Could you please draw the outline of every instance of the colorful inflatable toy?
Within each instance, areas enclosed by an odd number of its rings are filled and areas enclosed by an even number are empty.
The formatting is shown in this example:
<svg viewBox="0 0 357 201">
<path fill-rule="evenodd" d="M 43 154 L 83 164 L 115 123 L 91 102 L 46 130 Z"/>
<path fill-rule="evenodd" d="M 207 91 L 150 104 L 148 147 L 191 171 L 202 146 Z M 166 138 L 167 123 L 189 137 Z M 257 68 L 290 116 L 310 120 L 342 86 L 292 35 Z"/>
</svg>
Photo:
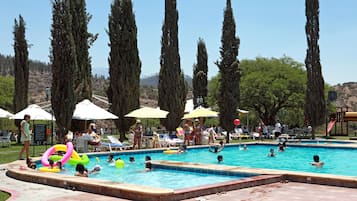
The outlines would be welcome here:
<svg viewBox="0 0 357 201">
<path fill-rule="evenodd" d="M 172 150 L 168 149 L 168 150 L 163 151 L 163 153 L 168 154 L 177 154 L 180 152 L 177 150 Z"/>
<path fill-rule="evenodd" d="M 58 144 L 51 147 L 44 153 L 41 159 L 41 162 L 43 166 L 47 167 L 51 166 L 49 165 L 49 161 L 50 155 L 54 154 L 56 152 L 60 151 L 64 151 L 66 152 L 64 156 L 59 160 L 62 164 L 63 165 L 70 159 L 73 153 L 73 144 L 70 142 L 69 142 L 65 145 Z M 78 154 L 74 157 L 76 157 L 80 158 Z"/>
<path fill-rule="evenodd" d="M 119 159 L 115 161 L 115 167 L 118 168 L 124 168 L 125 164 L 123 160 Z"/>
<path fill-rule="evenodd" d="M 60 169 L 56 167 L 52 168 L 46 167 L 41 167 L 40 166 L 39 171 L 44 172 L 59 173 L 60 171 Z"/>
<path fill-rule="evenodd" d="M 75 151 L 73 151 L 72 156 L 68 161 L 67 163 L 71 165 L 75 165 L 74 166 L 78 164 L 79 163 L 81 163 L 85 165 L 89 163 L 89 159 L 87 155 L 85 154 L 82 155 L 82 157 L 77 157 L 74 155 L 79 154 Z M 61 160 L 63 156 L 56 155 L 52 155 L 51 157 L 50 155 L 50 159 L 54 161 L 59 161 Z"/>
</svg>

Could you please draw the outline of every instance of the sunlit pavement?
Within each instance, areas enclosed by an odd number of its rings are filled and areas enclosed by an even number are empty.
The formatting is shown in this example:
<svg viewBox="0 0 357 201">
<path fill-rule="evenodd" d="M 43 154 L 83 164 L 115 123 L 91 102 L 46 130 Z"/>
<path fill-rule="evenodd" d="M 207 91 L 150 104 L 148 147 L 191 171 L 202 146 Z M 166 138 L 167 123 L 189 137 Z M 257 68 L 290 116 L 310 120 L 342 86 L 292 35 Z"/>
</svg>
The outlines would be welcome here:
<svg viewBox="0 0 357 201">
<path fill-rule="evenodd" d="M 357 189 L 327 186 L 292 182 L 286 183 L 277 183 L 238 190 L 222 193 L 194 198 L 185 201 L 204 201 L 208 200 L 213 201 L 288 201 L 332 201 L 348 201 L 357 200 Z"/>
<path fill-rule="evenodd" d="M 304 201 L 308 200 L 325 201 L 345 201 L 357 200 L 357 189 L 328 186 L 307 184 L 303 183 L 289 182 L 287 183 L 277 183 L 238 190 L 188 199 L 187 201 L 203 201 L 207 200 L 218 201 L 280 201 L 284 201 L 288 200 L 293 201 Z M 76 191 L 69 190 L 38 184 L 20 181 L 10 178 L 5 175 L 4 165 L 0 165 L 0 189 L 12 193 L 12 197 L 8 201 L 20 200 L 33 201 L 31 200 L 42 201 L 58 201 L 62 200 L 71 201 L 90 201 L 99 200 L 103 201 L 126 200 L 117 198 Z"/>
</svg>

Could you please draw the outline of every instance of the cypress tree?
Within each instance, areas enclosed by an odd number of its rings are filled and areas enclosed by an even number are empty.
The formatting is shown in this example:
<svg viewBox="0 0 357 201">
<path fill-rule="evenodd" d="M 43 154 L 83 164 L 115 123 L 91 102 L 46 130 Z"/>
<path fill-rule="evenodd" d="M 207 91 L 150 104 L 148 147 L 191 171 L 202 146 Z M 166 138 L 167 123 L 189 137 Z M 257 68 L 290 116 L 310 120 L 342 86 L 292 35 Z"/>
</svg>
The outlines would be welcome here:
<svg viewBox="0 0 357 201">
<path fill-rule="evenodd" d="M 305 29 L 307 40 L 308 47 L 306 55 L 305 63 L 307 71 L 307 89 L 305 99 L 305 115 L 307 122 L 313 127 L 312 137 L 315 138 L 315 127 L 322 124 L 324 122 L 325 114 L 325 108 L 324 85 L 324 81 L 321 70 L 320 57 L 320 52 L 318 43 L 319 37 L 319 0 L 305 0 L 306 12 L 306 20 L 307 18 Z"/>
<path fill-rule="evenodd" d="M 194 65 L 193 74 L 193 82 L 192 80 L 193 88 L 193 99 L 194 105 L 195 107 L 199 106 L 198 101 L 197 103 L 198 98 L 202 98 L 203 99 L 201 104 L 206 107 L 207 106 L 206 101 L 205 102 L 208 92 L 207 86 L 208 84 L 207 78 L 208 70 L 207 59 L 208 59 L 206 47 L 204 40 L 200 38 L 198 42 L 197 49 L 197 64 Z"/>
<path fill-rule="evenodd" d="M 115 121 L 116 125 L 120 132 L 120 140 L 124 140 L 125 136 L 125 132 L 129 130 L 130 126 L 134 123 L 134 119 L 123 118 L 126 114 L 135 109 L 139 108 L 140 84 L 141 63 L 139 58 L 139 54 L 137 44 L 137 29 L 131 0 L 115 0 L 111 6 L 111 14 L 109 17 L 109 30 L 108 32 L 110 41 L 109 45 L 110 47 L 109 66 L 110 84 L 107 93 L 110 103 L 112 103 L 111 108 L 112 112 L 120 118 Z"/>
<path fill-rule="evenodd" d="M 240 44 L 240 40 L 235 35 L 236 31 L 236 27 L 231 6 L 231 1 L 227 0 L 225 9 L 224 14 L 224 19 L 223 24 L 221 41 L 222 45 L 220 49 L 221 61 L 215 63 L 219 69 L 221 75 L 220 82 L 220 95 L 218 100 L 220 124 L 225 130 L 229 131 L 233 130 L 234 126 L 233 121 L 237 116 L 237 109 L 239 101 L 239 85 L 240 81 L 239 62 L 237 59 L 238 53 L 238 49 Z M 227 134 L 227 142 L 229 142 L 229 137 Z"/>
<path fill-rule="evenodd" d="M 14 100 L 13 98 L 14 104 L 14 112 L 18 112 L 27 107 L 28 103 L 28 94 L 29 72 L 28 47 L 28 45 L 25 36 L 25 22 L 20 14 L 18 22 L 15 18 L 14 33 L 14 50 L 15 54 L 14 59 L 14 65 L 15 83 Z"/>
<path fill-rule="evenodd" d="M 25 22 L 20 14 L 18 22 L 15 18 L 14 33 L 14 53 L 15 51 L 14 60 L 14 64 L 15 86 L 13 102 L 14 112 L 18 112 L 27 107 L 28 103 L 28 95 L 29 73 L 28 47 L 27 41 L 25 37 Z M 15 124 L 20 130 L 20 121 L 15 119 Z M 20 134 L 17 139 L 20 144 Z"/>
<path fill-rule="evenodd" d="M 86 5 L 85 0 L 69 0 L 70 4 L 70 9 L 72 17 L 72 33 L 74 40 L 76 53 L 77 67 L 75 71 L 74 86 L 75 93 L 77 98 L 76 102 L 80 102 L 84 99 L 91 99 L 92 95 L 92 88 L 91 77 L 92 79 L 91 70 L 91 61 L 89 55 L 89 41 L 93 36 L 88 32 L 87 27 L 91 17 L 86 11 Z"/>
<path fill-rule="evenodd" d="M 169 111 L 166 119 L 163 119 L 161 123 L 170 131 L 174 131 L 179 124 L 183 115 L 184 111 L 186 94 L 187 94 L 187 87 L 185 82 L 183 73 L 181 72 L 179 51 L 178 42 L 178 12 L 176 9 L 176 0 L 165 0 L 165 15 L 164 22 L 162 28 L 161 50 L 160 63 L 161 66 L 159 75 L 158 92 L 158 104 L 161 109 Z"/>
<path fill-rule="evenodd" d="M 60 141 L 63 141 L 65 135 L 70 127 L 73 114 L 75 107 L 75 97 L 73 84 L 74 82 L 74 73 L 77 65 L 76 60 L 74 39 L 72 35 L 71 16 L 69 6 L 69 2 L 65 0 L 53 0 L 53 13 L 52 20 L 53 20 L 51 32 L 51 55 L 50 57 L 52 65 L 52 76 L 51 101 L 53 112 L 55 116 L 57 125 L 59 129 L 58 135 Z"/>
</svg>

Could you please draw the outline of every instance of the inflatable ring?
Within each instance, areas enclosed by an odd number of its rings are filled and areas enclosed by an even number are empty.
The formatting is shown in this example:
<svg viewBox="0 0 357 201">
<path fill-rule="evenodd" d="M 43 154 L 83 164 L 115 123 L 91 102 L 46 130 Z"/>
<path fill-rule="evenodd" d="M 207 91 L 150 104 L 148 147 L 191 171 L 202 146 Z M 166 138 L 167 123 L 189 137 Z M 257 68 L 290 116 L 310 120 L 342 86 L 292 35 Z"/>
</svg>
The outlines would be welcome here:
<svg viewBox="0 0 357 201">
<path fill-rule="evenodd" d="M 79 159 L 73 157 L 73 153 L 72 156 L 67 162 L 68 164 L 73 165 L 78 165 L 76 164 L 81 163 L 85 165 L 89 163 L 89 159 L 87 155 L 85 154 L 83 154 L 81 158 L 80 156 Z M 57 155 L 54 155 L 50 156 L 50 159 L 56 161 L 60 161 L 62 158 L 62 156 Z M 74 150 L 73 152 L 75 152 Z"/>
<path fill-rule="evenodd" d="M 55 145 L 49 148 L 43 155 L 41 159 L 41 161 L 42 165 L 46 167 L 50 166 L 49 164 L 49 160 L 48 160 L 50 156 L 51 155 L 56 152 L 59 151 L 66 151 L 66 154 L 59 160 L 62 164 L 63 165 L 70 159 L 73 153 L 73 144 L 70 142 L 69 142 L 65 145 Z M 80 158 L 78 154 L 77 154 L 79 158 Z M 73 157 L 77 157 L 76 155 Z"/>
<path fill-rule="evenodd" d="M 56 167 L 52 168 L 46 167 L 40 167 L 39 170 L 40 172 L 44 172 L 59 173 L 60 171 L 60 169 Z"/>
<path fill-rule="evenodd" d="M 163 153 L 168 154 L 177 154 L 180 152 L 177 150 L 166 150 L 164 151 L 163 152 Z"/>
</svg>

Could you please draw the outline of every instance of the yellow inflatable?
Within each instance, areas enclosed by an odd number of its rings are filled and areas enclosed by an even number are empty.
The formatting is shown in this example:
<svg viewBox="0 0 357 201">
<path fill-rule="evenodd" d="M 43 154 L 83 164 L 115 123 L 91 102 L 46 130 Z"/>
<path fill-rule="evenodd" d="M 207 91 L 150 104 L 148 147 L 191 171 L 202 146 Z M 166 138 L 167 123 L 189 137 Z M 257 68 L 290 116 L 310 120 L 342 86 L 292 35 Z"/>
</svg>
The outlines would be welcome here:
<svg viewBox="0 0 357 201">
<path fill-rule="evenodd" d="M 60 171 L 60 169 L 56 167 L 52 168 L 46 167 L 40 167 L 39 170 L 40 172 L 44 172 L 59 173 Z"/>
<path fill-rule="evenodd" d="M 125 163 L 124 162 L 123 160 L 119 159 L 115 161 L 115 167 L 118 168 L 124 168 Z"/>
<path fill-rule="evenodd" d="M 168 154 L 175 154 L 179 153 L 178 150 L 166 150 L 164 151 L 163 152 L 163 153 Z"/>
</svg>

